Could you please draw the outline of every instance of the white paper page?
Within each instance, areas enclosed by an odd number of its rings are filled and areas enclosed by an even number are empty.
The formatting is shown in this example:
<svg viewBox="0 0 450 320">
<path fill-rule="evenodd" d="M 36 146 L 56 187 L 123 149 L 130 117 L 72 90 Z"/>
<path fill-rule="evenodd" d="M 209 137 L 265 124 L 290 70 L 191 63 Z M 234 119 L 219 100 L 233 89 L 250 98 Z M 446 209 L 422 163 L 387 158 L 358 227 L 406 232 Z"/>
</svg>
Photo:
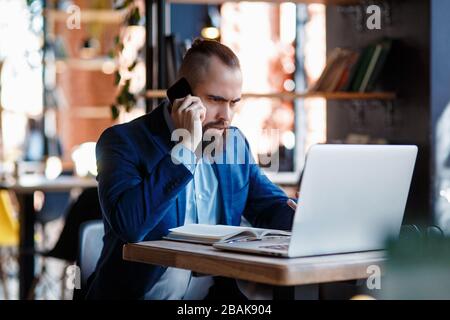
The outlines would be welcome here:
<svg viewBox="0 0 450 320">
<path fill-rule="evenodd" d="M 199 237 L 215 238 L 219 239 L 232 234 L 250 229 L 246 227 L 235 226 L 221 225 L 192 224 L 181 226 L 176 228 L 168 229 L 175 234 Z"/>
</svg>

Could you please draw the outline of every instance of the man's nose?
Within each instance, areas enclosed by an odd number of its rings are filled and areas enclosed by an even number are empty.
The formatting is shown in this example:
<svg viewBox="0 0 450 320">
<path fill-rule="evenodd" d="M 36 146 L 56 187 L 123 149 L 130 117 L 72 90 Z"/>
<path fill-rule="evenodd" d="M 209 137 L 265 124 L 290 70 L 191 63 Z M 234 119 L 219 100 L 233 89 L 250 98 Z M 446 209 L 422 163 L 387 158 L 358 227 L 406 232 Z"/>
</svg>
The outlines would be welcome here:
<svg viewBox="0 0 450 320">
<path fill-rule="evenodd" d="M 230 107 L 228 103 L 223 107 L 222 107 L 218 115 L 218 117 L 224 120 L 225 121 L 230 122 L 231 120 L 232 113 Z"/>
</svg>

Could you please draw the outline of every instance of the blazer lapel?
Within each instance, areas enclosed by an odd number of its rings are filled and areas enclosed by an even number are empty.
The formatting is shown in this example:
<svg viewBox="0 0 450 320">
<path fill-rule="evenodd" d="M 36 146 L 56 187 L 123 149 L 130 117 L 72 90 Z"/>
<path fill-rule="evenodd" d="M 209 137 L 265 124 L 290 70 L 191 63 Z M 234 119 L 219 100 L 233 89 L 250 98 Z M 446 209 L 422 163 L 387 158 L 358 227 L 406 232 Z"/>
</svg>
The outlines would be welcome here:
<svg viewBox="0 0 450 320">
<path fill-rule="evenodd" d="M 168 101 L 163 101 L 156 109 L 151 112 L 153 116 L 149 118 L 149 127 L 154 140 L 160 149 L 164 154 L 170 151 L 173 147 L 174 143 L 171 139 L 171 133 L 165 118 L 164 115 L 164 108 L 166 108 L 168 104 Z"/>
<path fill-rule="evenodd" d="M 168 100 L 164 100 L 152 113 L 152 117 L 150 119 L 149 126 L 154 140 L 160 149 L 163 154 L 170 152 L 174 145 L 174 142 L 171 141 L 171 133 L 165 118 L 164 115 L 164 108 L 166 108 L 168 104 Z M 177 222 L 178 226 L 184 225 L 186 206 L 186 194 L 185 189 L 178 194 L 176 199 L 177 217 Z"/>
</svg>

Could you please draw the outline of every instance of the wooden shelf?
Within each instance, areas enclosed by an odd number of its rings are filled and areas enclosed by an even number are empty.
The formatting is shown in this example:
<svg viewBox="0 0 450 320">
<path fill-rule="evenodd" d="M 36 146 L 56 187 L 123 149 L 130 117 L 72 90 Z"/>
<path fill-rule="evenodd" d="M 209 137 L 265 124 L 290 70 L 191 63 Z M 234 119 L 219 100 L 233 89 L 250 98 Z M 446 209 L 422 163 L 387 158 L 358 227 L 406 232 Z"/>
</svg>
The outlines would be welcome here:
<svg viewBox="0 0 450 320">
<path fill-rule="evenodd" d="M 76 69 L 92 71 L 109 71 L 106 73 L 113 73 L 116 68 L 116 63 L 114 59 L 106 58 L 80 59 L 82 58 L 68 58 L 66 59 L 56 59 L 56 63 L 59 67 L 64 68 L 65 66 Z"/>
<path fill-rule="evenodd" d="M 96 10 L 83 9 L 79 11 L 81 14 L 80 21 L 83 23 L 96 21 L 108 23 L 119 23 L 123 22 L 127 14 L 126 10 L 112 10 L 114 9 Z M 46 9 L 44 15 L 49 19 L 60 22 L 66 22 L 71 15 L 71 14 L 61 10 Z"/>
<path fill-rule="evenodd" d="M 80 9 L 82 23 L 97 21 L 108 23 L 118 23 L 123 22 L 127 14 L 127 10 L 101 9 Z M 292 0 L 293 3 L 315 4 L 334 5 L 344 5 L 342 6 L 359 4 L 361 0 Z M 63 10 L 45 9 L 44 16 L 54 21 L 62 22 L 66 22 L 67 18 L 72 15 Z M 227 0 L 168 0 L 167 3 L 186 4 L 197 4 L 201 5 L 208 4 L 223 4 Z M 276 3 L 280 4 L 286 2 L 281 0 L 266 0 L 263 2 L 272 3 Z M 226 2 L 239 2 L 242 0 L 229 0 Z M 259 2 L 262 0 L 248 0 L 251 2 Z"/>
<path fill-rule="evenodd" d="M 148 90 L 146 93 L 146 97 L 149 98 L 165 98 L 166 96 L 166 90 Z"/>
<path fill-rule="evenodd" d="M 306 92 L 302 93 L 286 92 L 282 92 L 280 93 L 270 93 L 266 94 L 256 93 L 243 93 L 242 96 L 244 98 L 266 98 L 286 100 L 302 99 L 313 98 L 322 98 L 328 100 L 392 100 L 396 99 L 396 92 L 376 92 L 364 93 L 342 92 Z M 146 98 L 166 98 L 166 90 L 149 90 L 146 94 Z"/>
<path fill-rule="evenodd" d="M 362 2 L 359 0 L 292 0 L 291 2 L 295 3 L 314 4 L 337 5 L 354 5 Z M 232 0 L 228 1 L 222 0 L 168 0 L 167 2 L 171 3 L 188 4 L 218 4 L 216 5 L 222 4 L 225 2 L 240 2 L 240 0 Z M 277 0 L 267 0 L 262 2 L 273 3 L 282 3 L 287 1 Z M 263 0 L 247 0 L 253 2 L 260 2 Z"/>
<path fill-rule="evenodd" d="M 122 22 L 126 15 L 126 10 L 102 9 L 81 9 L 81 22 L 85 22 L 100 21 L 113 23 L 118 22 Z M 355 5 L 360 3 L 360 0 L 292 0 L 293 3 L 315 4 L 334 5 Z M 222 4 L 225 2 L 240 2 L 243 0 L 167 0 L 168 3 L 183 4 L 197 4 L 201 5 L 208 4 Z M 47 9 L 44 14 L 49 18 L 53 18 L 57 21 L 61 21 L 65 22 L 67 18 L 70 14 L 61 10 Z M 280 4 L 286 2 L 282 0 L 263 0 L 263 2 Z M 261 0 L 246 0 L 252 2 L 261 2 Z"/>
<path fill-rule="evenodd" d="M 396 94 L 392 92 L 372 92 L 368 93 L 342 92 L 306 92 L 302 93 L 288 92 L 284 92 L 280 93 L 270 93 L 266 94 L 252 93 L 244 93 L 242 98 L 267 98 L 287 100 L 301 99 L 314 98 L 322 98 L 328 100 L 393 100 L 396 98 Z"/>
<path fill-rule="evenodd" d="M 110 106 L 78 106 L 76 107 L 71 109 L 70 111 L 72 116 L 79 118 L 90 119 L 111 119 L 111 111 Z"/>
</svg>

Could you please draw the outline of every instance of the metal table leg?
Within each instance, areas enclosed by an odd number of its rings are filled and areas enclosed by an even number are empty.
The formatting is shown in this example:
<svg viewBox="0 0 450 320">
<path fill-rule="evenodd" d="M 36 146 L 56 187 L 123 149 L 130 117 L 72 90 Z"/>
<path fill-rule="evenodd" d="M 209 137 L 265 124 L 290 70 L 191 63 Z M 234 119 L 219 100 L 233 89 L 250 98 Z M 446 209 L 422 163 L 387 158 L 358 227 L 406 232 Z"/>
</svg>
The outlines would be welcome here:
<svg viewBox="0 0 450 320">
<path fill-rule="evenodd" d="M 18 195 L 20 206 L 20 213 L 19 217 L 20 225 L 20 235 L 19 258 L 19 299 L 26 299 L 34 277 L 35 268 L 34 253 L 34 235 L 35 213 L 33 201 L 33 193 L 27 193 Z"/>
<path fill-rule="evenodd" d="M 275 286 L 273 290 L 273 299 L 276 300 L 319 300 L 319 284 L 310 284 L 312 285 L 292 286 Z"/>
</svg>

